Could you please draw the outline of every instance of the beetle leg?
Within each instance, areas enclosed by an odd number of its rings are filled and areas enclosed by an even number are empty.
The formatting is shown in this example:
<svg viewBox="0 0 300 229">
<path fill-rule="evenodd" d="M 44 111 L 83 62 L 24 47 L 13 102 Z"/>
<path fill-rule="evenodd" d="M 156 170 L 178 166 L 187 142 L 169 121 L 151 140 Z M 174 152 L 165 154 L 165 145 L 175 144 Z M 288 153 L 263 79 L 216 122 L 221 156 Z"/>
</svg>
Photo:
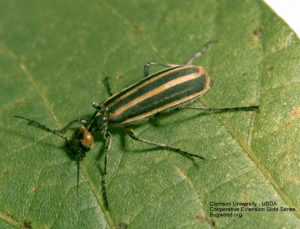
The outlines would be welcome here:
<svg viewBox="0 0 300 229">
<path fill-rule="evenodd" d="M 170 67 L 176 67 L 185 66 L 183 65 L 172 64 L 164 63 L 159 63 L 152 62 L 145 64 L 144 69 L 144 78 L 148 76 L 149 74 L 149 69 L 151 65 L 161 66 Z M 202 55 L 207 49 L 209 44 L 218 40 L 214 39 L 213 37 L 211 40 L 206 43 L 204 47 L 189 60 L 185 65 L 191 65 L 195 59 L 196 59 Z"/>
<path fill-rule="evenodd" d="M 71 129 L 71 126 L 75 123 L 79 123 L 83 125 L 85 125 L 87 122 L 85 120 L 79 119 L 74 120 L 72 121 L 63 128 L 60 130 L 54 130 L 59 133 L 65 133 L 70 127 Z"/>
<path fill-rule="evenodd" d="M 191 65 L 195 59 L 201 56 L 207 49 L 209 44 L 215 41 L 217 41 L 216 39 L 212 38 L 211 40 L 206 43 L 204 47 L 189 60 L 186 64 L 187 65 Z"/>
<path fill-rule="evenodd" d="M 259 106 L 255 105 L 252 106 L 244 107 L 223 108 L 204 108 L 188 107 L 189 106 L 183 107 L 178 107 L 177 109 L 181 110 L 182 109 L 198 110 L 209 111 L 207 112 L 214 111 L 235 111 L 244 110 L 246 111 L 253 110 L 257 109 L 259 114 Z"/>
<path fill-rule="evenodd" d="M 114 95 L 113 94 L 112 90 L 111 89 L 110 82 L 109 84 L 109 79 L 107 76 L 104 81 L 106 87 L 110 96 Z"/>
<path fill-rule="evenodd" d="M 196 157 L 204 160 L 206 159 L 201 156 L 189 153 L 178 148 L 172 147 L 165 144 L 160 143 L 156 143 L 140 138 L 133 133 L 133 129 L 131 127 L 127 126 L 126 128 L 125 126 L 126 133 L 133 139 L 137 141 L 140 141 L 148 144 L 153 145 L 164 148 L 176 151 L 189 157 Z"/>
<path fill-rule="evenodd" d="M 165 63 L 159 63 L 151 62 L 146 64 L 145 63 L 144 70 L 144 78 L 148 76 L 149 74 L 149 69 L 151 65 L 161 66 L 170 67 L 179 67 L 184 65 L 171 64 Z"/>
<path fill-rule="evenodd" d="M 103 182 L 103 193 L 105 204 L 107 208 L 108 210 L 109 208 L 108 199 L 107 195 L 106 186 L 106 180 L 107 170 L 108 156 L 108 152 L 110 148 L 111 144 L 111 134 L 108 132 L 106 132 L 104 136 L 106 140 L 105 145 L 105 158 L 104 162 L 103 177 L 102 184 Z"/>
</svg>

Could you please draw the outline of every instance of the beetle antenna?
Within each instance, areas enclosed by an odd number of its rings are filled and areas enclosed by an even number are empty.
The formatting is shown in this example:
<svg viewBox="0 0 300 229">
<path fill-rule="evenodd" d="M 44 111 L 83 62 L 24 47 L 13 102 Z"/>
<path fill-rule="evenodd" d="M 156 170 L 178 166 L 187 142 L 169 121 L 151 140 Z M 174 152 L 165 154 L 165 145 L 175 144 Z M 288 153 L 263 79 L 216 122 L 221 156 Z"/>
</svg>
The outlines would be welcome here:
<svg viewBox="0 0 300 229">
<path fill-rule="evenodd" d="M 36 121 L 29 119 L 26 118 L 21 116 L 13 116 L 15 117 L 23 119 L 29 121 L 29 124 L 33 123 L 46 130 L 51 132 L 56 135 L 64 139 L 70 144 L 71 144 L 71 142 L 69 138 L 59 133 L 55 130 L 53 130 L 46 126 Z"/>
</svg>

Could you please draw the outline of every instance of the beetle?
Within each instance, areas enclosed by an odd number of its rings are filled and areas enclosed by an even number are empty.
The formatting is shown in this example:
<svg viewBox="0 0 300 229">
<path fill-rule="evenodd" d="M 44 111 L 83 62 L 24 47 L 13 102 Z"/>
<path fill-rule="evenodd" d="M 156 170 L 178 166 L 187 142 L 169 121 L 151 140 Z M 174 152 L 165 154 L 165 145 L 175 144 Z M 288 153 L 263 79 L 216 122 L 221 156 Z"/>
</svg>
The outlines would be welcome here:
<svg viewBox="0 0 300 229">
<path fill-rule="evenodd" d="M 214 84 L 214 80 L 210 78 L 205 70 L 201 67 L 192 65 L 193 61 L 204 53 L 207 49 L 209 44 L 216 41 L 212 39 L 184 65 L 157 63 L 152 62 L 148 63 L 144 66 L 144 78 L 138 82 L 126 88 L 115 94 L 113 94 L 107 80 L 110 97 L 101 103 L 95 101 L 92 105 L 96 110 L 88 122 L 80 119 L 70 122 L 67 126 L 60 130 L 54 130 L 36 121 L 20 116 L 14 116 L 23 119 L 35 124 L 42 128 L 55 134 L 67 141 L 73 154 L 77 156 L 78 165 L 77 182 L 77 193 L 78 195 L 79 172 L 79 161 L 83 159 L 88 151 L 93 147 L 94 141 L 93 134 L 98 132 L 102 134 L 105 140 L 105 155 L 102 184 L 103 186 L 103 194 L 106 207 L 109 209 L 108 197 L 106 190 L 106 180 L 107 172 L 108 154 L 111 144 L 111 135 L 107 128 L 119 126 L 124 127 L 127 134 L 134 140 L 139 141 L 178 152 L 188 157 L 192 158 L 196 157 L 204 160 L 204 158 L 196 154 L 192 154 L 180 149 L 165 144 L 152 142 L 148 140 L 140 138 L 135 135 L 131 126 L 141 124 L 147 121 L 150 117 L 163 112 L 167 112 L 176 109 L 188 109 L 208 111 L 216 111 L 259 110 L 259 106 L 255 106 L 227 108 L 206 108 L 188 107 L 187 105 L 205 94 Z M 71 139 L 63 135 L 75 122 L 81 124 L 74 132 Z M 169 67 L 149 76 L 149 68 L 153 65 Z"/>
</svg>

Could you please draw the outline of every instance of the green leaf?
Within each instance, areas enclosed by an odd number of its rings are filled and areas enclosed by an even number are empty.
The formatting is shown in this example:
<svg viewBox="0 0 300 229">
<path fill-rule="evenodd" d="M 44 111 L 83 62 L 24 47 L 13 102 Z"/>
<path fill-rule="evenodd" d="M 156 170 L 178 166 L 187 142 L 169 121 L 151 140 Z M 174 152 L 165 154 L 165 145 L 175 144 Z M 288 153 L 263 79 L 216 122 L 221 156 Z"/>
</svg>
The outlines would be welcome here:
<svg viewBox="0 0 300 229">
<path fill-rule="evenodd" d="M 298 228 L 300 221 L 299 126 L 300 101 L 299 78 L 299 40 L 293 31 L 261 1 L 239 0 L 220 1 L 206 0 L 174 1 L 168 0 L 140 1 L 36 1 L 22 1 L 12 0 L 0 2 L 0 118 L 0 228 L 111 228 L 204 228 L 215 227 L 238 228 Z M 114 93 L 140 80 L 143 76 L 143 65 L 148 62 L 159 62 L 183 64 L 213 37 L 217 38 L 219 42 L 210 46 L 203 56 L 196 60 L 193 64 L 203 66 L 215 82 L 215 86 L 191 106 L 198 107 L 233 107 L 260 104 L 260 112 L 203 113 L 190 110 L 175 112 L 134 128 L 136 134 L 145 139 L 170 145 L 204 157 L 205 161 L 197 159 L 193 161 L 179 154 L 134 141 L 120 128 L 111 129 L 113 140 L 108 162 L 107 191 L 111 211 L 105 209 L 102 193 L 102 175 L 104 159 L 104 141 L 101 135 L 96 136 L 95 146 L 80 165 L 79 195 L 77 199 L 77 162 L 63 139 L 13 116 L 18 115 L 36 120 L 54 129 L 61 128 L 72 120 L 80 118 L 88 119 L 95 110 L 91 105 L 93 101 L 102 101 L 109 96 L 103 81 L 108 76 Z M 241 213 L 242 217 L 216 217 L 218 212 L 211 209 L 213 203 L 271 203 L 277 203 L 278 211 L 224 212 L 229 213 Z M 294 211 L 280 211 L 280 207 L 296 209 Z M 71 137 L 74 128 L 65 134 Z M 152 73 L 160 69 L 151 67 Z"/>
</svg>

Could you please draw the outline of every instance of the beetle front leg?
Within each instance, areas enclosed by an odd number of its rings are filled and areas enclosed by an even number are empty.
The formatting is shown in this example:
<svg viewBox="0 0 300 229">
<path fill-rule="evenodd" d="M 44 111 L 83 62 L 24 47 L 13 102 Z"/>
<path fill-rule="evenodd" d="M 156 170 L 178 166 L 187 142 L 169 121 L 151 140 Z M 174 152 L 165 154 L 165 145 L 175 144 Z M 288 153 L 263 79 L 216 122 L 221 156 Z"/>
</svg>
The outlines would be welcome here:
<svg viewBox="0 0 300 229">
<path fill-rule="evenodd" d="M 84 125 L 88 122 L 82 119 L 76 119 L 78 120 L 74 120 L 68 124 L 63 128 L 60 130 L 54 130 L 59 133 L 64 133 L 69 129 L 71 128 L 74 123 L 78 123 L 82 125 Z"/>
<path fill-rule="evenodd" d="M 104 162 L 103 177 L 102 181 L 103 185 L 103 191 L 104 201 L 106 206 L 108 210 L 110 209 L 109 206 L 107 194 L 106 187 L 106 179 L 107 171 L 108 155 L 109 150 L 111 146 L 111 134 L 108 132 L 106 132 L 104 136 L 106 140 L 105 145 L 105 158 Z"/>
<path fill-rule="evenodd" d="M 148 144 L 153 145 L 164 148 L 168 149 L 173 150 L 180 153 L 186 155 L 184 156 L 192 157 L 196 157 L 204 160 L 206 159 L 201 156 L 189 153 L 178 148 L 172 147 L 165 144 L 152 142 L 144 139 L 140 138 L 133 133 L 133 129 L 131 127 L 127 126 L 126 128 L 125 126 L 126 133 L 133 139 L 137 141 L 140 141 Z"/>
</svg>

